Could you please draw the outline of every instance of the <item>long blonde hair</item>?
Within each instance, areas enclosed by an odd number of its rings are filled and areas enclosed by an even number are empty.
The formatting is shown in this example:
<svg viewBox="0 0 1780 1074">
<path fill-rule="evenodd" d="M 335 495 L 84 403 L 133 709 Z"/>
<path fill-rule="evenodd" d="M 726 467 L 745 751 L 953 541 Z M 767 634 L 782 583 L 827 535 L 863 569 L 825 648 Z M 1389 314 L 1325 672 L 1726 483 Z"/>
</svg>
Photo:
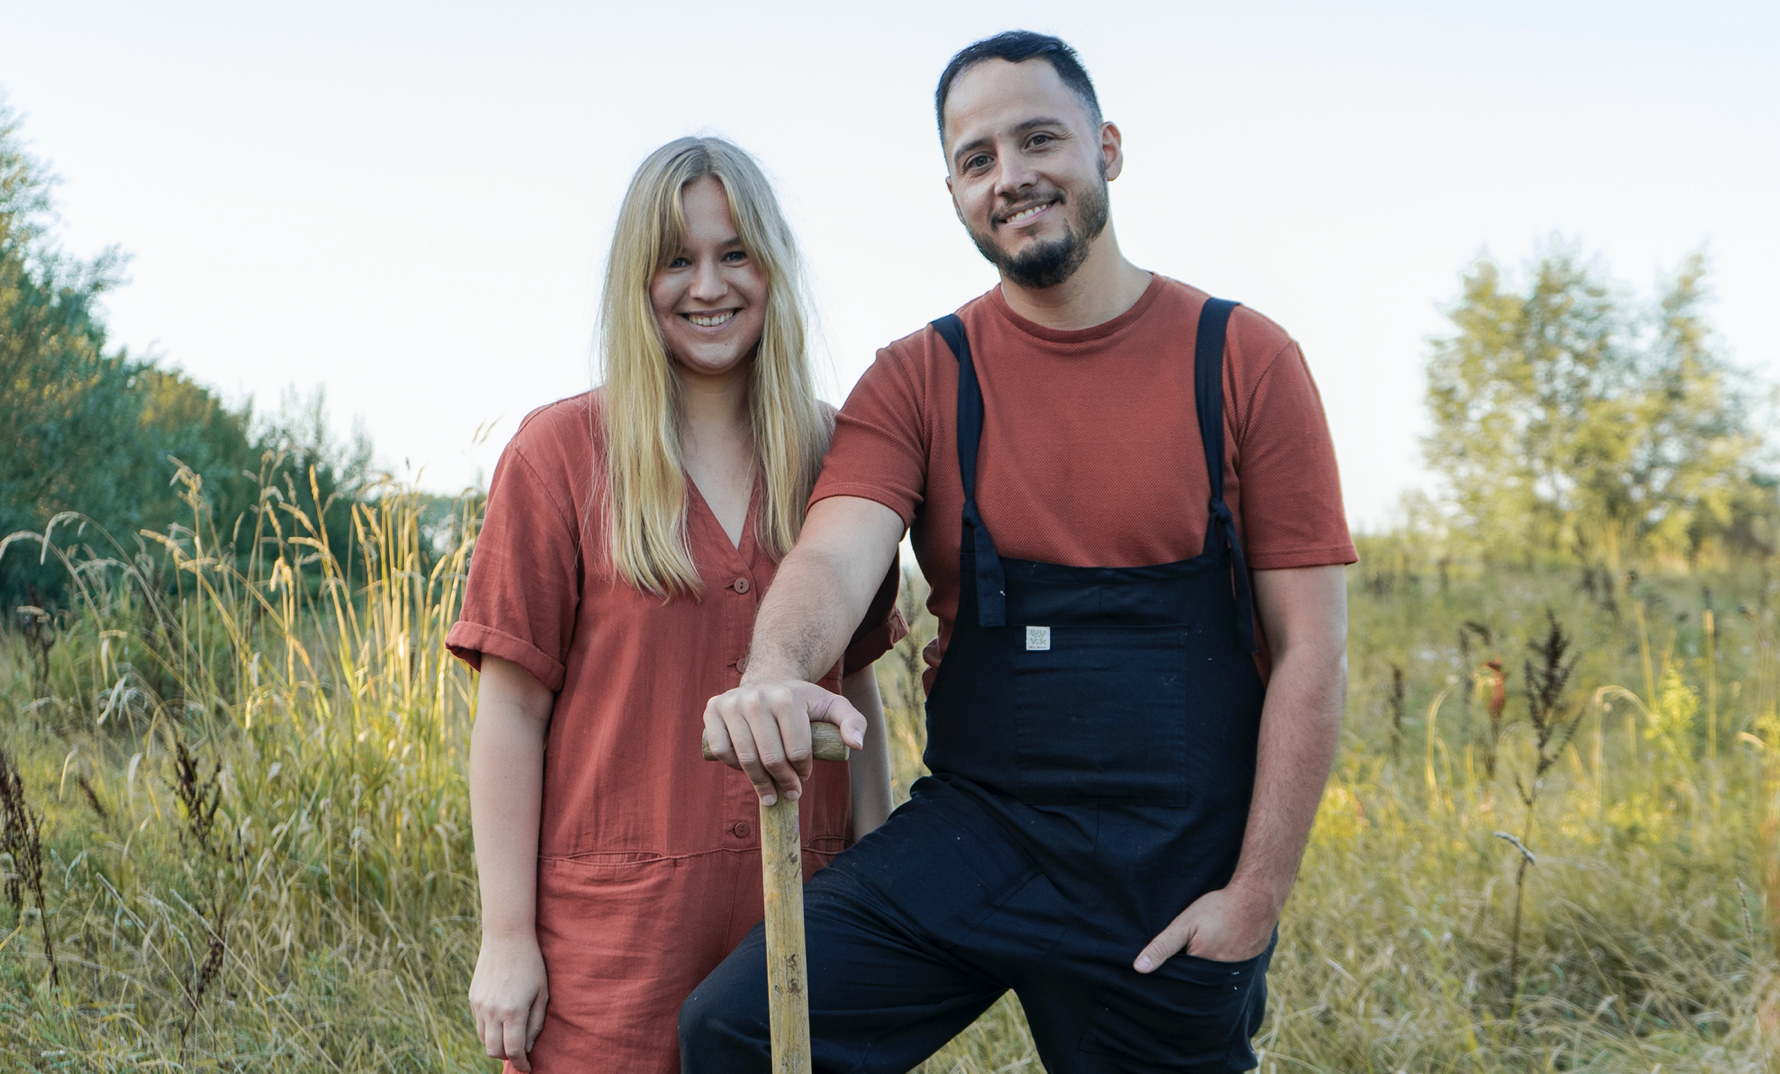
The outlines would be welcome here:
<svg viewBox="0 0 1780 1074">
<path fill-rule="evenodd" d="M 679 437 L 680 387 L 678 371 L 667 353 L 650 298 L 651 280 L 678 254 L 685 235 L 682 193 L 687 184 L 708 176 L 722 184 L 743 248 L 765 273 L 768 283 L 763 332 L 752 360 L 747 394 L 757 480 L 762 486 L 755 534 L 758 545 L 777 561 L 794 545 L 831 430 L 817 397 L 806 347 L 806 307 L 801 262 L 795 241 L 765 174 L 745 152 L 722 139 L 685 137 L 661 146 L 638 167 L 620 209 L 607 267 L 601 306 L 600 352 L 603 375 L 606 546 L 609 561 L 619 576 L 638 589 L 667 598 L 698 594 L 702 588 L 686 537 L 687 497 Z"/>
</svg>

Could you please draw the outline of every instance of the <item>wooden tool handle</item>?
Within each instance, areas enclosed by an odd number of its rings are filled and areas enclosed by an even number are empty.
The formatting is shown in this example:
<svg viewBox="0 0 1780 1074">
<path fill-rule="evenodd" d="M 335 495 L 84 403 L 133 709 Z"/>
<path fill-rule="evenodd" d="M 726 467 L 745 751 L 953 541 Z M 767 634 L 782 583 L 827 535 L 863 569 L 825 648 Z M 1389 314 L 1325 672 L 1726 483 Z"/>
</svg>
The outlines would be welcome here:
<svg viewBox="0 0 1780 1074">
<path fill-rule="evenodd" d="M 811 722 L 812 743 L 815 759 L 826 761 L 845 761 L 849 759 L 850 752 L 842 740 L 840 730 L 836 725 L 825 722 Z M 701 742 L 703 758 L 708 761 L 716 759 L 706 738 Z"/>
<path fill-rule="evenodd" d="M 810 1074 L 807 968 L 803 914 L 801 856 L 798 803 L 779 795 L 772 806 L 760 806 L 762 866 L 763 870 L 770 1037 L 773 1074 Z"/>
</svg>

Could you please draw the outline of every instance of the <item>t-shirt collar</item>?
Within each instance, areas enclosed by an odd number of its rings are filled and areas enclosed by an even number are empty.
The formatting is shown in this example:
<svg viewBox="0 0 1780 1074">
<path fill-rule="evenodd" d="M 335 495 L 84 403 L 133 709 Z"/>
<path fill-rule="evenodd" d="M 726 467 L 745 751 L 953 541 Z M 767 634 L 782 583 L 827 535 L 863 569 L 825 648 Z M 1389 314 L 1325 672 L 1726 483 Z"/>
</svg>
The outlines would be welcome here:
<svg viewBox="0 0 1780 1074">
<path fill-rule="evenodd" d="M 1112 319 L 1084 329 L 1056 329 L 1041 325 L 1016 313 L 1008 304 L 999 285 L 987 294 L 988 305 L 1018 331 L 1039 340 L 1063 344 L 1078 344 L 1095 342 L 1116 334 L 1137 321 L 1155 302 L 1163 289 L 1163 276 L 1152 272 L 1150 282 L 1141 296 L 1130 308 Z"/>
</svg>

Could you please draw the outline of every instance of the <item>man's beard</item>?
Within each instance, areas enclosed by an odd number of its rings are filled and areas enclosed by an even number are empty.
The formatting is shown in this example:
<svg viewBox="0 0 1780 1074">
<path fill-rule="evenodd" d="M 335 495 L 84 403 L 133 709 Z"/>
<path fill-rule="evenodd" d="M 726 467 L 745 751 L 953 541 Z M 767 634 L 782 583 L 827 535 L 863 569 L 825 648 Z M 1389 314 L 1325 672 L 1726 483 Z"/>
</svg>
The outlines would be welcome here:
<svg viewBox="0 0 1780 1074">
<path fill-rule="evenodd" d="M 1075 273 L 1086 260 L 1093 241 L 1102 233 L 1110 219 L 1109 202 L 1106 183 L 1103 179 L 1082 194 L 1079 207 L 1079 221 L 1066 222 L 1063 235 L 1052 240 L 1030 243 L 1018 254 L 1009 254 L 998 246 L 991 235 L 966 228 L 979 252 L 1013 282 L 1025 288 L 1046 289 L 1062 283 Z M 1074 223 L 1081 224 L 1081 232 L 1077 232 Z"/>
</svg>

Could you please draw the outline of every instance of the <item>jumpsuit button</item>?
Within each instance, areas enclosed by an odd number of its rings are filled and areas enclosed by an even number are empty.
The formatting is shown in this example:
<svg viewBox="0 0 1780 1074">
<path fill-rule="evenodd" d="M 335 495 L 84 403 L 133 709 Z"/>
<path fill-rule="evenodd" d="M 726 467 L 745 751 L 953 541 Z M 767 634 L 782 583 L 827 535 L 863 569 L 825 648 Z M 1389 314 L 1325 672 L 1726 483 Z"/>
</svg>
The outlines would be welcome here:
<svg viewBox="0 0 1780 1074">
<path fill-rule="evenodd" d="M 739 594 L 745 594 L 749 591 L 750 585 L 749 581 L 745 578 L 738 578 L 733 584 L 735 591 Z"/>
<path fill-rule="evenodd" d="M 746 821 L 735 823 L 731 830 L 734 835 L 739 838 L 747 838 L 750 834 L 751 830 L 750 826 Z"/>
</svg>

